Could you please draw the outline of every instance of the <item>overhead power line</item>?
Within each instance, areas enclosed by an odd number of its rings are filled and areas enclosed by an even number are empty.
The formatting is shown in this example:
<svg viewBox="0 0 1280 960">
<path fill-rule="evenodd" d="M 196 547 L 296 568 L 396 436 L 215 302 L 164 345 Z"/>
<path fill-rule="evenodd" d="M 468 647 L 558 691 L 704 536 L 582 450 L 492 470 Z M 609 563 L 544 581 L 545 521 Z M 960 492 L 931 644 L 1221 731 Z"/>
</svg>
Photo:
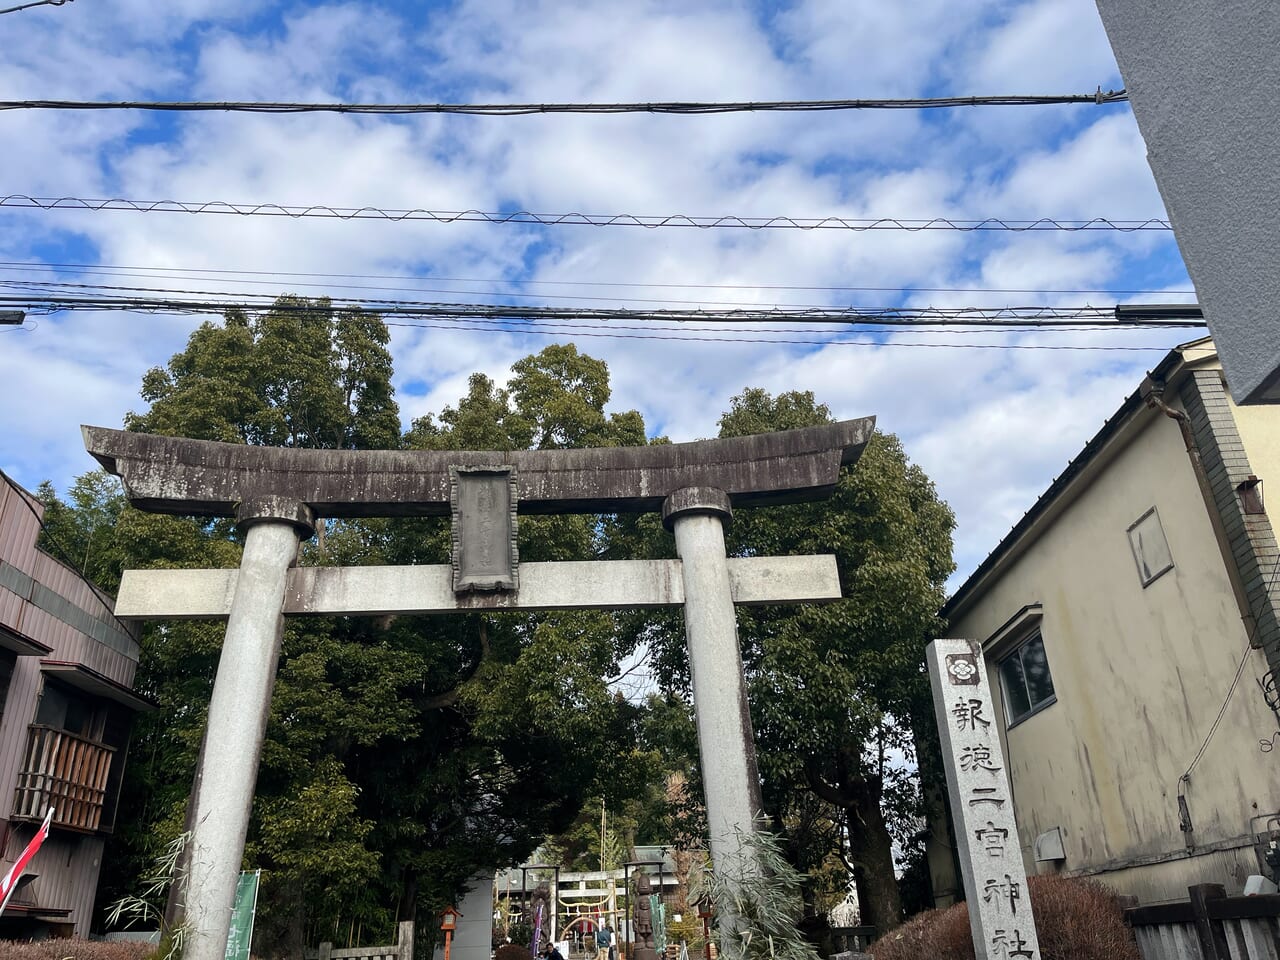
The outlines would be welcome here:
<svg viewBox="0 0 1280 960">
<path fill-rule="evenodd" d="M 0 101 L 0 110 L 128 110 L 178 112 L 233 112 L 271 114 L 322 113 L 392 115 L 445 114 L 504 116 L 547 114 L 606 114 L 639 113 L 689 115 L 754 112 L 813 112 L 870 109 L 930 109 L 981 106 L 1032 106 L 1074 104 L 1101 105 L 1128 102 L 1125 89 L 1102 91 L 1100 87 L 1093 93 L 1058 95 L 1006 95 L 926 98 L 894 98 L 715 102 L 685 101 L 596 103 L 539 103 L 471 104 L 421 103 L 405 104 L 268 102 L 262 101 L 118 101 L 18 100 Z"/>
<path fill-rule="evenodd" d="M 1124 346 L 1081 344 L 1054 344 L 1007 342 L 936 342 L 866 339 L 851 339 L 838 333 L 826 338 L 793 338 L 730 336 L 712 336 L 665 327 L 618 327 L 611 323 L 603 326 L 568 323 L 546 323 L 535 320 L 495 320 L 460 324 L 458 318 L 441 317 L 436 320 L 384 320 L 389 327 L 439 330 L 460 333 L 533 335 L 572 339 L 584 338 L 666 341 L 682 341 L 696 343 L 725 343 L 818 346 L 916 347 L 946 349 L 1044 350 L 1114 352 L 1165 352 L 1165 346 Z M 155 306 L 143 312 L 185 314 L 191 310 L 170 310 Z M 896 328 L 891 331 L 895 335 L 923 332 Z M 972 330 L 953 330 L 935 331 L 954 334 L 977 332 Z M 860 333 L 889 331 L 863 329 Z M 622 333 L 618 329 L 643 331 Z M 757 327 L 750 332 L 761 332 Z"/>
<path fill-rule="evenodd" d="M 642 289 L 777 290 L 790 291 L 930 293 L 1058 294 L 1105 294 L 1109 296 L 1149 295 L 1194 296 L 1194 289 L 1040 288 L 947 287 L 904 285 L 895 286 L 801 285 L 764 283 L 698 283 L 544 279 L 504 277 L 461 277 L 402 274 L 360 274 L 180 267 L 17 261 L 0 261 L 0 271 L 69 270 L 112 276 L 151 276 L 155 274 L 182 279 L 208 279 L 205 275 L 219 277 L 251 277 L 302 278 L 328 280 L 386 280 L 507 286 L 596 287 Z"/>
<path fill-rule="evenodd" d="M 958 323 L 953 321 L 879 324 L 878 320 L 869 317 L 845 322 L 864 331 L 883 333 L 892 332 L 902 333 L 909 327 L 919 328 L 910 333 L 931 333 L 942 327 L 952 334 L 975 334 L 995 332 L 1025 332 L 1028 323 L 1018 321 L 1007 324 L 996 321 Z M 702 309 L 695 311 L 644 311 L 632 309 L 632 316 L 620 311 L 609 317 L 586 316 L 585 320 L 602 322 L 611 329 L 647 330 L 664 329 L 660 327 L 625 326 L 621 321 L 633 319 L 684 326 L 695 324 L 700 332 L 735 332 L 735 327 L 707 327 L 718 319 Z M 15 290 L 27 288 L 46 296 L 52 295 L 51 289 L 127 290 L 133 293 L 187 293 L 219 296 L 225 310 L 238 305 L 234 299 L 238 294 L 230 292 L 184 291 L 162 288 L 118 287 L 103 285 L 0 280 L 0 287 Z M 1068 333 L 1103 331 L 1148 326 L 1139 316 L 1119 324 L 1112 320 L 1089 320 L 1051 325 L 1034 323 L 1047 333 Z M 497 314 L 480 319 L 527 324 L 576 321 L 587 311 L 570 308 L 555 308 L 555 321 L 522 316 L 510 318 Z M 801 310 L 825 310 L 829 308 L 789 306 L 770 308 L 769 321 L 780 321 L 799 316 Z M 376 311 L 385 316 L 390 311 L 378 309 L 388 301 L 358 300 L 346 301 L 349 306 Z M 802 329 L 756 326 L 755 332 L 790 334 L 808 332 Z M 471 323 L 476 317 L 434 313 L 431 315 L 452 323 Z M 276 309 L 273 301 L 251 293 L 258 300 L 249 308 L 260 310 Z M 722 311 L 721 316 L 731 317 L 726 322 L 764 323 L 764 319 L 753 318 L 743 321 L 731 315 L 742 311 Z M 1160 316 L 1161 321 L 1192 320 L 1199 316 L 1198 308 L 1193 308 L 1189 316 Z M 441 306 L 423 301 L 398 301 L 399 306 L 418 305 Z M 739 304 L 752 307 L 758 312 L 762 309 L 753 304 Z M 468 304 L 471 309 L 488 305 Z M 300 304 L 298 310 L 312 309 Z"/>
<path fill-rule="evenodd" d="M 18 12 L 35 7 L 47 5 L 54 6 L 60 6 L 73 0 L 31 0 L 33 1 L 4 9 L 0 9 L 0 15 Z"/>
<path fill-rule="evenodd" d="M 1055 344 L 945 342 L 857 340 L 835 337 L 823 339 L 787 339 L 751 337 L 713 337 L 684 333 L 680 334 L 655 332 L 635 333 L 596 332 L 578 327 L 569 327 L 554 329 L 534 329 L 514 325 L 479 327 L 468 324 L 466 331 L 531 334 L 558 337 L 594 337 L 598 338 L 730 343 L 826 346 L 920 347 L 925 348 L 1084 351 L 1099 352 L 1166 352 L 1167 347 Z M 429 322 L 387 321 L 387 326 L 424 328 L 458 331 L 455 327 Z"/>
<path fill-rule="evenodd" d="M 291 280 L 288 284 L 289 293 L 301 293 L 300 288 L 314 288 L 310 296 L 336 296 L 341 300 L 346 294 L 336 292 L 353 290 L 403 293 L 460 295 L 504 302 L 519 300 L 566 301 L 600 303 L 676 305 L 701 308 L 760 307 L 760 301 L 685 299 L 670 297 L 631 297 L 514 291 L 481 291 L 419 286 L 391 286 L 348 284 L 337 285 Z M 148 291 L 166 290 L 173 293 L 172 288 L 153 288 L 36 280 L 0 279 L 0 289 L 19 290 L 43 294 L 78 289 Z M 234 286 L 268 287 L 278 294 L 282 288 L 281 280 L 268 280 L 235 278 Z M 792 309 L 809 306 L 819 307 L 823 304 L 778 303 Z M 177 278 L 207 282 L 207 277 Z M 152 280 L 170 278 L 150 276 Z M 122 275 L 106 274 L 111 278 Z M 228 290 L 227 296 L 237 295 Z"/>
<path fill-rule="evenodd" d="M 711 310 L 577 307 L 461 303 L 351 298 L 332 305 L 334 310 L 366 309 L 387 317 L 445 318 L 484 321 L 522 321 L 641 320 L 678 323 L 705 322 L 755 323 L 784 321 L 811 324 L 872 324 L 888 326 L 991 326 L 1037 328 L 1096 326 L 1105 323 L 1108 329 L 1196 328 L 1205 326 L 1198 305 L 1185 305 L 1177 315 L 1168 314 L 1168 305 L 1153 306 L 1161 315 L 1147 319 L 1131 304 L 1124 319 L 1117 319 L 1116 308 L 1099 306 L 909 307 L 778 307 Z M 107 295 L 0 296 L 0 308 L 22 309 L 33 315 L 73 311 L 220 313 L 235 307 L 290 313 L 314 313 L 315 307 L 307 302 L 280 302 L 271 296 L 211 291 L 152 290 L 144 292 L 182 294 L 178 297 Z"/>
<path fill-rule="evenodd" d="M 146 213 L 172 213 L 384 221 L 479 222 L 494 224 L 532 224 L 546 226 L 620 226 L 654 228 L 740 229 L 840 230 L 859 232 L 886 230 L 916 232 L 940 230 L 968 232 L 993 231 L 1028 232 L 1060 231 L 1075 232 L 1106 231 L 1132 232 L 1172 230 L 1170 221 L 1155 218 L 1128 220 L 1101 218 L 1078 220 L 1047 218 L 1023 220 L 999 218 L 965 219 L 846 218 L 842 217 L 802 218 L 785 216 L 757 217 L 734 215 L 715 216 L 558 213 L 509 212 L 447 211 L 422 209 L 386 209 L 372 206 L 342 207 L 213 201 L 136 200 L 119 198 L 37 197 L 11 195 L 0 197 L 0 207 L 48 210 L 120 211 Z"/>
<path fill-rule="evenodd" d="M 277 292 L 287 287 L 289 293 L 299 293 L 303 287 L 315 290 L 310 296 L 345 296 L 341 291 L 378 291 L 386 293 L 441 294 L 498 300 L 534 299 L 584 302 L 638 304 L 658 304 L 722 308 L 729 307 L 760 307 L 760 300 L 688 299 L 672 297 L 606 296 L 598 294 L 581 294 L 514 291 L 510 290 L 473 290 L 442 287 L 341 283 L 293 279 L 298 276 L 315 276 L 311 274 L 282 274 L 273 279 L 175 274 L 116 273 L 91 269 L 84 270 L 84 275 L 120 279 L 141 277 L 150 280 L 185 280 L 202 283 L 213 279 L 230 281 L 238 291 L 241 287 L 268 287 Z M 86 289 L 139 291 L 150 288 L 31 279 L 0 279 L 0 288 L 48 293 L 60 290 Z M 833 288 L 897 293 L 934 292 L 932 288 L 913 290 L 901 288 Z M 1016 290 L 999 293 L 1105 293 L 1112 296 L 1110 291 L 1036 291 Z M 439 277 L 441 283 L 483 283 L 490 286 L 504 286 L 502 281 L 468 281 Z M 793 308 L 828 305 L 775 301 L 775 305 Z M 556 290 L 566 286 L 583 288 L 594 286 L 589 283 L 551 283 Z M 607 288 L 624 287 L 646 288 L 644 284 L 601 284 Z M 658 288 L 687 287 L 697 289 L 699 285 L 657 284 Z M 945 292 L 981 293 L 993 291 L 947 290 Z M 0 263 L 0 273 L 10 268 Z M 775 289 L 766 287 L 744 288 L 739 289 Z M 287 283 L 279 277 L 290 277 Z"/>
<path fill-rule="evenodd" d="M 914 346 L 930 348 L 1139 352 L 1163 352 L 1165 346 L 1148 346 L 955 341 L 906 341 L 899 339 L 856 339 L 835 330 L 830 337 L 707 336 L 706 321 L 719 320 L 741 324 L 786 319 L 803 323 L 838 323 L 858 328 L 857 333 L 924 334 L 932 325 L 934 334 L 952 335 L 975 332 L 984 325 L 986 332 L 1081 332 L 1082 328 L 1097 329 L 1115 311 L 1100 307 L 919 308 L 690 311 L 574 308 L 358 301 L 333 310 L 368 308 L 382 315 L 387 326 L 488 334 L 534 335 L 573 339 L 582 338 L 817 346 Z M 30 313 L 115 310 L 123 312 L 184 315 L 223 312 L 236 307 L 259 311 L 315 313 L 315 306 L 304 302 L 280 303 L 261 298 L 252 304 L 228 298 L 212 301 L 150 297 L 47 297 L 38 300 L 0 295 L 0 305 L 21 302 Z M 1187 307 L 1188 320 L 1161 318 L 1149 326 L 1160 327 L 1200 325 L 1197 307 Z M 1108 331 L 1144 329 L 1136 314 L 1125 321 L 1106 322 Z M 616 322 L 622 319 L 672 323 L 677 326 L 629 326 Z M 773 331 L 756 327 L 750 333 L 808 333 L 804 331 Z M 1005 324 L 1018 326 L 1016 331 L 1007 331 Z"/>
</svg>

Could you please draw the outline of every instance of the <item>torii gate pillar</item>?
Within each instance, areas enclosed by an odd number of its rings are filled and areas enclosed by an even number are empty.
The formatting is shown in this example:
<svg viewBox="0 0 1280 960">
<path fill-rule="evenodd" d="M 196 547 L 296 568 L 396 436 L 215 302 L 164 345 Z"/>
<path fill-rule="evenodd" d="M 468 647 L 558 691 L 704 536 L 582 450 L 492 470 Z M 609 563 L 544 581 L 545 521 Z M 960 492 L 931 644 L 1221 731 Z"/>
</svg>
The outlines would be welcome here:
<svg viewBox="0 0 1280 960">
<path fill-rule="evenodd" d="M 300 537 L 309 538 L 314 533 L 314 517 L 307 506 L 271 497 L 243 503 L 237 513 L 237 525 L 245 534 L 245 543 L 210 702 L 200 774 L 191 800 L 184 907 L 189 942 L 186 957 L 222 960 L 229 929 L 230 907 L 234 902 L 251 809 L 244 799 L 253 797 L 281 646 L 288 570 L 296 563 Z"/>
<path fill-rule="evenodd" d="M 740 853 L 734 830 L 752 830 L 763 811 L 753 735 L 743 671 L 724 538 L 724 525 L 732 516 L 729 497 L 718 488 L 696 487 L 674 491 L 663 505 L 663 524 L 674 533 L 684 584 L 686 633 L 711 848 L 714 863 L 725 864 Z"/>
</svg>

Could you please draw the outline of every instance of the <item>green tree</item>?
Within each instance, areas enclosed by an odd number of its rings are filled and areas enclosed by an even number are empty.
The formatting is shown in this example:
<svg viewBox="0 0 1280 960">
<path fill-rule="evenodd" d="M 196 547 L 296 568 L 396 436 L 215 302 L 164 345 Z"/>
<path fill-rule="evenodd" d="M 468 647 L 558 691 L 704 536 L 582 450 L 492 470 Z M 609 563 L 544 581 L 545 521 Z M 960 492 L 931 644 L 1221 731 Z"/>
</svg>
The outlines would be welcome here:
<svg viewBox="0 0 1280 960">
<path fill-rule="evenodd" d="M 635 642 L 607 613 L 583 611 L 545 615 L 309 619 L 288 621 L 259 777 L 246 862 L 264 868 L 259 949 L 295 952 L 303 940 L 336 939 L 364 927 L 366 939 L 391 936 L 395 919 L 434 912 L 455 899 L 475 871 L 521 860 L 546 836 L 566 829 L 589 796 L 616 791 L 648 756 L 637 744 L 638 710 L 608 692 L 606 681 Z M 477 374 L 458 403 L 400 433 L 385 326 L 373 315 L 333 311 L 326 302 L 283 297 L 264 314 L 229 312 L 223 324 L 203 324 L 167 365 L 145 374 L 142 393 L 150 408 L 126 419 L 130 429 L 230 442 L 303 446 L 525 449 L 530 446 L 645 443 L 639 413 L 606 414 L 609 391 L 606 365 L 569 347 L 553 347 L 518 364 L 507 391 Z M 121 821 L 108 853 L 104 901 L 123 894 L 167 840 L 180 833 L 222 634 L 221 624 L 169 623 L 148 626 L 138 684 L 160 707 L 137 724 Z M 104 513 L 102 579 L 115 583 L 122 567 L 231 567 L 239 563 L 240 541 L 229 522 L 161 517 L 128 509 L 101 479 L 81 481 L 68 504 L 48 498 L 69 550 L 95 555 Z M 448 560 L 448 524 L 429 519 L 330 521 L 320 528 L 324 542 L 303 545 L 302 563 L 440 563 Z M 520 518 L 520 551 L 525 560 L 587 559 L 607 553 L 613 520 L 584 516 Z"/>
<path fill-rule="evenodd" d="M 847 856 L 856 878 L 864 921 L 886 931 L 901 922 L 902 906 L 894 870 L 892 829 L 897 786 L 912 745 L 909 721 L 927 686 L 922 667 L 924 646 L 936 634 L 945 581 L 952 569 L 951 540 L 954 518 L 924 473 L 909 461 L 895 436 L 877 433 L 854 466 L 843 469 L 833 497 L 822 502 L 739 511 L 727 536 L 731 554 L 835 554 L 844 599 L 834 604 L 739 609 L 739 629 L 767 808 L 777 829 L 790 829 L 788 852 L 801 868 L 818 871 L 833 849 Z M 719 423 L 723 438 L 830 422 L 830 412 L 808 392 L 788 392 L 775 397 L 757 388 L 739 394 Z M 675 678 L 679 638 L 667 633 L 661 661 Z M 815 797 L 830 806 L 827 817 L 811 809 Z M 841 822 L 848 839 L 842 842 L 831 821 Z"/>
<path fill-rule="evenodd" d="M 113 532 L 125 503 L 117 481 L 101 470 L 85 474 L 76 479 L 68 492 L 68 501 L 64 502 L 58 498 L 52 484 L 46 481 L 39 485 L 36 496 L 45 506 L 40 546 L 78 570 L 101 588 L 112 591 L 118 586 L 121 560 Z"/>
<path fill-rule="evenodd" d="M 192 335 L 185 350 L 173 356 L 165 368 L 153 368 L 144 375 L 141 394 L 151 407 L 145 414 L 130 414 L 125 421 L 130 430 L 201 439 L 283 446 L 343 448 L 393 448 L 399 445 L 400 423 L 391 383 L 392 367 L 387 329 L 378 316 L 357 311 L 334 311 L 328 301 L 282 296 L 269 311 L 251 316 L 239 310 L 228 311 L 221 325 L 206 321 Z"/>
</svg>

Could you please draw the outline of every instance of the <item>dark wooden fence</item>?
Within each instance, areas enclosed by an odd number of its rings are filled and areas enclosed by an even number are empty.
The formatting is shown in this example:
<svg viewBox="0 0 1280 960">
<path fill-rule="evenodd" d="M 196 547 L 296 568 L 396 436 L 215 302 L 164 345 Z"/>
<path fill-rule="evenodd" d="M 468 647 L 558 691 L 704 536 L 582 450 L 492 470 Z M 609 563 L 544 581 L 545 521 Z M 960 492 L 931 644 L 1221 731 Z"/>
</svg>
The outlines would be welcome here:
<svg viewBox="0 0 1280 960">
<path fill-rule="evenodd" d="M 330 943 L 322 943 L 318 949 L 314 948 L 304 951 L 304 960 L 413 960 L 414 948 L 414 923 L 410 921 L 401 921 L 398 926 L 397 944 L 378 946 L 337 948 Z"/>
<path fill-rule="evenodd" d="M 1131 908 L 1125 911 L 1125 919 L 1134 932 L 1143 960 L 1280 960 L 1280 894 L 1245 897 L 1228 897 L 1220 884 L 1202 884 L 1188 888 L 1189 900 Z"/>
<path fill-rule="evenodd" d="M 862 924 L 861 926 L 845 927 L 834 926 L 830 928 L 838 952 L 864 950 L 875 938 L 876 927 Z"/>
</svg>

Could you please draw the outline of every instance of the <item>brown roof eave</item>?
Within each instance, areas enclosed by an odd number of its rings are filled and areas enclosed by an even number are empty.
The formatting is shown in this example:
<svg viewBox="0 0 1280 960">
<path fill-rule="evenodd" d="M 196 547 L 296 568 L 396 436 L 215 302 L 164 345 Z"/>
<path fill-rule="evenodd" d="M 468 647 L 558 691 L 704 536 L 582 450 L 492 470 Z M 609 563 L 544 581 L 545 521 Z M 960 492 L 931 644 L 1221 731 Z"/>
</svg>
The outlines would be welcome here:
<svg viewBox="0 0 1280 960">
<path fill-rule="evenodd" d="M 41 659 L 41 670 L 86 693 L 111 700 L 135 712 L 147 712 L 157 709 L 158 705 L 152 700 L 134 691 L 128 686 L 78 662 L 49 659 Z"/>
</svg>

